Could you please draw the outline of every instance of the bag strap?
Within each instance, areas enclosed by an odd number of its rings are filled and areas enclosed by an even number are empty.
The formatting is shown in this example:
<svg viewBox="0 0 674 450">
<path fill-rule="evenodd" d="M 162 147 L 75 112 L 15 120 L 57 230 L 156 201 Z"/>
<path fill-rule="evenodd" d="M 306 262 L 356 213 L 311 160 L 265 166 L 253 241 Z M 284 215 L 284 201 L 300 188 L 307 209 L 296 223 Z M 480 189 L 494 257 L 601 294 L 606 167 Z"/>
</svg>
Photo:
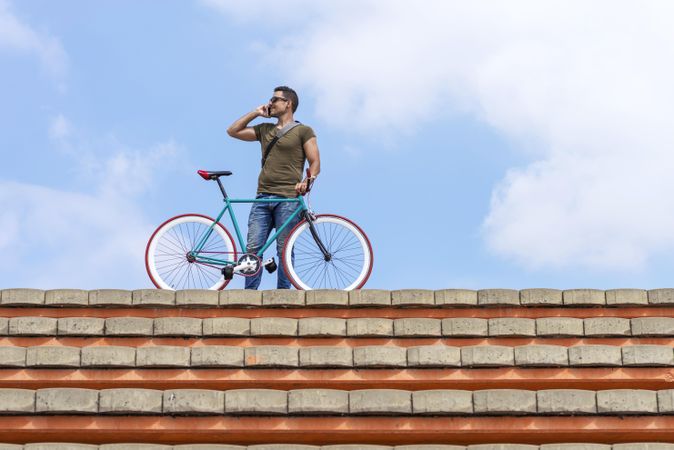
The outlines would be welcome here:
<svg viewBox="0 0 674 450">
<path fill-rule="evenodd" d="M 263 168 L 265 164 L 271 150 L 278 140 L 286 134 L 292 129 L 301 124 L 299 121 L 295 121 L 285 125 L 282 129 L 277 129 L 275 137 L 270 142 L 266 147 L 265 152 L 261 161 L 261 165 Z"/>
</svg>

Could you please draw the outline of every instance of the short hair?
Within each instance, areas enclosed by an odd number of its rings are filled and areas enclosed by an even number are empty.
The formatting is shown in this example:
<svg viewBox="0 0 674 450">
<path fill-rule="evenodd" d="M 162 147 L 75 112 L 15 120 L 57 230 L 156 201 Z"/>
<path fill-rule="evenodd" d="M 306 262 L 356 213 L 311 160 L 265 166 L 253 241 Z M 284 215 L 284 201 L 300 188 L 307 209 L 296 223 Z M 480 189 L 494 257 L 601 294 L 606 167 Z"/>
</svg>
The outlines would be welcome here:
<svg viewBox="0 0 674 450">
<path fill-rule="evenodd" d="M 279 86 L 274 89 L 274 92 L 279 91 L 283 92 L 285 94 L 286 98 L 292 101 L 292 109 L 293 113 L 296 112 L 299 102 L 298 96 L 296 92 L 291 88 L 287 86 Z"/>
</svg>

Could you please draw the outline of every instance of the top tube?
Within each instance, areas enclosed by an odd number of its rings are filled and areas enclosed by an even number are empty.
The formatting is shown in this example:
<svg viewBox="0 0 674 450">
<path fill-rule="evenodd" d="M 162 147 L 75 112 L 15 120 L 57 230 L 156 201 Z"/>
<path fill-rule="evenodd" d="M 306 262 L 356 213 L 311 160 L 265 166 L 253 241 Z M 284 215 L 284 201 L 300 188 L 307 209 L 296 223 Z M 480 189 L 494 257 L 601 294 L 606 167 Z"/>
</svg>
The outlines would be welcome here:
<svg viewBox="0 0 674 450">
<path fill-rule="evenodd" d="M 289 203 L 297 203 L 298 205 L 295 212 L 290 216 L 286 222 L 279 227 L 277 227 L 276 233 L 270 237 L 263 247 L 258 252 L 261 257 L 263 253 L 287 226 L 290 220 L 308 209 L 303 197 L 299 195 L 295 198 L 271 198 L 249 199 L 235 199 L 225 198 L 225 206 L 216 220 L 219 221 L 223 214 L 228 210 L 238 238 L 241 248 L 247 252 L 247 248 L 243 241 L 243 240 L 232 204 L 237 203 L 279 203 L 284 202 Z"/>
<path fill-rule="evenodd" d="M 277 198 L 243 199 L 228 199 L 227 201 L 230 203 L 275 203 L 286 202 L 303 203 L 300 195 L 299 197 L 293 198 Z"/>
</svg>

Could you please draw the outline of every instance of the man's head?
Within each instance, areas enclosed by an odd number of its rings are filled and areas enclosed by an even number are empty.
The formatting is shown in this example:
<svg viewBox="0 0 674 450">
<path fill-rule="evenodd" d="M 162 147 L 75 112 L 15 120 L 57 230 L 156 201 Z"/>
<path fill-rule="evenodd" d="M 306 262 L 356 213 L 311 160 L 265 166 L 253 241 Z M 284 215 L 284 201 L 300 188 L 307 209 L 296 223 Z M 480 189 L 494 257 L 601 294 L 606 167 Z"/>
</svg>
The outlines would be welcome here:
<svg viewBox="0 0 674 450">
<path fill-rule="evenodd" d="M 280 116 L 287 112 L 290 107 L 293 113 L 296 111 L 299 104 L 299 100 L 296 92 L 291 87 L 284 86 L 275 87 L 273 96 L 270 100 L 270 115 L 276 117 Z"/>
</svg>

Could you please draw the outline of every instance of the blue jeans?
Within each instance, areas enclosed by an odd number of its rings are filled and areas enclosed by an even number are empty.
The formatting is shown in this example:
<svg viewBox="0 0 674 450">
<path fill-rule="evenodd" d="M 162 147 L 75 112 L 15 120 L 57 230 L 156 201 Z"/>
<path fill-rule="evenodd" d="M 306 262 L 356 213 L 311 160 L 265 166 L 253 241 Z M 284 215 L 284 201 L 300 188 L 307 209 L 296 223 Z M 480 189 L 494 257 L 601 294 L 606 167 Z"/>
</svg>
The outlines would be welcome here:
<svg viewBox="0 0 674 450">
<path fill-rule="evenodd" d="M 247 249 L 249 253 L 257 253 L 265 244 L 272 230 L 281 226 L 295 211 L 299 205 L 293 202 L 285 202 L 273 203 L 252 203 L 248 224 Z M 277 238 L 276 242 L 278 261 L 277 289 L 288 289 L 292 286 L 284 270 L 282 259 L 282 253 L 285 241 L 291 230 L 301 220 L 298 214 Z M 245 278 L 245 289 L 256 289 L 260 286 L 263 268 L 254 276 Z M 285 198 L 277 195 L 266 194 L 258 194 L 255 198 Z"/>
</svg>

